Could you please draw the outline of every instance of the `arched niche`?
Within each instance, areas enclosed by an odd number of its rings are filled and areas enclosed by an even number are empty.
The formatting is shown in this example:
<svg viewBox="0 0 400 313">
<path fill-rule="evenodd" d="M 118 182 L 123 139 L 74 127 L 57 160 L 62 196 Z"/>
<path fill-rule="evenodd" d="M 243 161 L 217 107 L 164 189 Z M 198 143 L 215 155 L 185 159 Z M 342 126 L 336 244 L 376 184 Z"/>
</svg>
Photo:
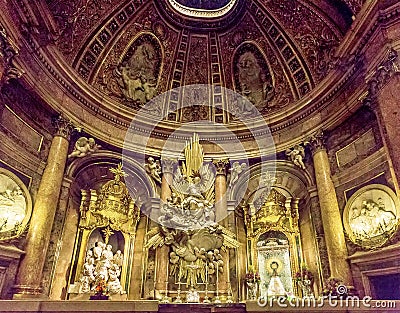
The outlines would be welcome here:
<svg viewBox="0 0 400 313">
<path fill-rule="evenodd" d="M 263 167 L 259 164 L 254 165 L 247 169 L 248 175 L 240 176 L 237 182 L 228 192 L 228 199 L 233 200 L 239 198 L 240 202 L 236 200 L 236 204 L 243 215 L 243 222 L 246 233 L 247 242 L 241 241 L 247 248 L 246 268 L 241 268 L 242 273 L 251 267 L 258 269 L 257 243 L 261 235 L 269 231 L 278 231 L 284 233 L 288 239 L 290 250 L 292 274 L 296 273 L 302 265 L 306 265 L 314 275 L 316 291 L 321 288 L 321 277 L 320 254 L 312 218 L 310 213 L 312 209 L 318 209 L 311 207 L 311 199 L 310 192 L 314 187 L 313 177 L 306 171 L 300 170 L 288 161 L 280 161 L 273 162 L 264 162 Z M 264 183 L 265 172 L 261 171 L 266 168 L 270 168 L 270 172 L 275 178 L 271 189 Z M 293 292 L 300 294 L 299 288 L 293 281 Z M 277 207 L 281 214 L 271 214 L 270 210 Z M 259 206 L 255 209 L 255 203 L 263 203 Z M 241 193 L 242 197 L 234 197 Z"/>
<path fill-rule="evenodd" d="M 79 280 L 87 251 L 93 248 L 93 238 L 99 239 L 100 234 L 104 237 L 102 231 L 108 226 L 101 223 L 94 228 L 93 224 L 89 227 L 82 224 L 83 205 L 89 207 L 91 203 L 90 198 L 92 194 L 91 190 L 96 192 L 97 197 L 103 185 L 113 180 L 114 175 L 109 169 L 116 168 L 121 161 L 121 155 L 115 152 L 101 150 L 86 157 L 73 160 L 66 169 L 66 181 L 70 181 L 70 188 L 65 219 L 63 225 L 63 234 L 61 240 L 62 244 L 59 251 L 59 260 L 55 265 L 51 294 L 51 299 L 66 299 L 72 285 Z M 143 259 L 139 256 L 144 239 L 144 230 L 138 230 L 138 225 L 147 225 L 147 217 L 140 213 L 150 205 L 156 194 L 156 185 L 149 178 L 142 166 L 133 160 L 126 158 L 123 162 L 127 164 L 127 172 L 135 182 L 135 188 L 129 191 L 129 195 L 134 201 L 133 210 L 135 223 L 125 233 L 118 229 L 112 229 L 114 234 L 109 237 L 114 253 L 120 249 L 124 256 L 124 267 L 121 272 L 121 281 L 130 298 L 138 298 L 137 294 L 130 296 L 131 288 L 142 275 L 140 271 L 132 270 L 134 254 L 137 259 Z M 86 191 L 86 199 L 82 203 L 83 198 L 82 190 Z M 118 236 L 118 240 L 113 240 L 114 236 Z"/>
<path fill-rule="evenodd" d="M 274 98 L 275 92 L 275 81 L 268 62 L 261 49 L 254 42 L 243 42 L 236 50 L 233 57 L 232 64 L 234 76 L 234 82 L 236 91 L 247 98 L 260 111 L 268 107 L 268 103 Z M 244 112 L 239 112 L 243 114 Z"/>
<path fill-rule="evenodd" d="M 278 296 L 293 292 L 297 293 L 297 287 L 291 278 L 300 268 L 302 257 L 301 241 L 299 228 L 298 199 L 285 196 L 281 189 L 273 187 L 269 192 L 259 209 L 255 209 L 253 201 L 259 201 L 259 197 L 249 197 L 250 202 L 244 209 L 244 217 L 247 237 L 248 257 L 248 264 L 249 268 L 253 268 L 261 274 L 261 288 L 262 296 Z M 272 261 L 276 266 L 272 268 Z M 282 270 L 282 276 L 278 272 Z"/>
<path fill-rule="evenodd" d="M 257 260 L 257 265 L 260 276 L 260 296 L 268 297 L 275 296 L 286 295 L 286 293 L 293 293 L 293 264 L 291 256 L 292 252 L 290 248 L 289 239 L 284 232 L 270 230 L 259 235 L 256 242 Z"/>
<path fill-rule="evenodd" d="M 135 108 L 138 108 L 152 99 L 156 95 L 162 67 L 162 46 L 157 38 L 151 33 L 141 33 L 133 39 L 122 56 L 117 66 L 112 74 L 116 80 L 117 85 L 110 84 L 109 89 L 114 90 L 126 100 L 128 105 Z"/>
</svg>

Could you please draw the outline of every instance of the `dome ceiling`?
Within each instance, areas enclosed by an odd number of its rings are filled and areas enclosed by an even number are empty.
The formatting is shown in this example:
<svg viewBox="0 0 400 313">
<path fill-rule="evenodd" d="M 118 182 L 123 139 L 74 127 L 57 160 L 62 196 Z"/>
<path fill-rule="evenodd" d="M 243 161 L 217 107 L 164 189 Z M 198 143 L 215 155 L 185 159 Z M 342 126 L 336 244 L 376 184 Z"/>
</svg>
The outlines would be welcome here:
<svg viewBox="0 0 400 313">
<path fill-rule="evenodd" d="M 232 89 L 246 97 L 266 116 L 293 106 L 323 80 L 330 69 L 335 51 L 351 24 L 351 17 L 361 7 L 361 0 L 332 1 L 328 0 L 261 0 L 255 1 L 237 0 L 163 0 L 153 1 L 73 0 L 69 1 L 47 0 L 48 7 L 59 29 L 59 37 L 55 42 L 66 61 L 78 74 L 82 80 L 104 94 L 107 100 L 134 112 L 156 96 L 170 89 L 193 84 L 208 84 L 214 86 L 210 90 L 210 107 L 217 107 L 223 97 L 220 86 Z M 202 106 L 194 113 L 179 109 L 179 102 L 172 99 L 162 106 L 151 108 L 153 114 L 165 114 L 170 122 L 185 122 L 199 120 L 209 120 L 229 124 L 230 116 L 220 111 Z M 232 8 L 222 16 L 187 16 L 173 8 L 172 3 L 200 12 L 214 12 L 227 7 Z M 234 110 L 246 110 L 242 106 Z"/>
</svg>

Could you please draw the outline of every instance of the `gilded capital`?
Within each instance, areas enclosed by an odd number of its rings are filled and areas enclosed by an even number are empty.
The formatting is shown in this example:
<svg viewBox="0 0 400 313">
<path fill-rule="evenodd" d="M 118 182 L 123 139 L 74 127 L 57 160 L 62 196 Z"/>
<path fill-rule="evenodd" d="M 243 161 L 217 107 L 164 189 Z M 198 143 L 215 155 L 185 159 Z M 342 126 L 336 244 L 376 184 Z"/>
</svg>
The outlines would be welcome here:
<svg viewBox="0 0 400 313">
<path fill-rule="evenodd" d="M 326 150 L 325 136 L 322 130 L 319 130 L 318 132 L 313 135 L 310 139 L 310 144 L 313 155 L 314 154 L 319 151 L 322 150 Z"/>
<path fill-rule="evenodd" d="M 175 166 L 177 165 L 177 159 L 171 158 L 163 158 L 161 159 L 162 173 L 168 173 L 173 174 Z"/>
<path fill-rule="evenodd" d="M 229 161 L 226 157 L 226 159 L 213 159 L 212 161 L 215 167 L 216 167 L 217 175 L 222 175 L 226 176 L 227 174 L 227 167 L 229 163 Z"/>
<path fill-rule="evenodd" d="M 52 123 L 55 128 L 55 136 L 59 136 L 64 138 L 68 140 L 69 141 L 71 135 L 75 129 L 74 125 L 72 123 L 69 119 L 62 116 L 62 115 L 56 116 L 58 117 L 53 118 Z"/>
</svg>

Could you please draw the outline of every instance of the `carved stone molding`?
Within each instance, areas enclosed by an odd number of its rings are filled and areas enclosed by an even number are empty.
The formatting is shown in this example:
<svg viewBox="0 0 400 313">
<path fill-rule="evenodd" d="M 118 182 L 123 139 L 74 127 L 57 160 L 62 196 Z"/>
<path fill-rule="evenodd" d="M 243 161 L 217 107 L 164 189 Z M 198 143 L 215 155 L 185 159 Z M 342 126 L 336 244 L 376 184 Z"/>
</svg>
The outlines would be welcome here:
<svg viewBox="0 0 400 313">
<path fill-rule="evenodd" d="M 59 136 L 63 137 L 69 141 L 72 133 L 74 132 L 75 128 L 71 121 L 67 118 L 61 115 L 57 116 L 58 117 L 53 118 L 52 123 L 55 128 L 55 136 Z"/>
<path fill-rule="evenodd" d="M 392 48 L 388 50 L 386 59 L 377 67 L 374 73 L 371 78 L 367 81 L 368 89 L 368 97 L 374 97 L 379 91 L 379 90 L 383 88 L 394 74 L 400 72 L 400 63 L 399 59 L 398 52 Z"/>
<path fill-rule="evenodd" d="M 162 173 L 168 173 L 173 174 L 175 166 L 177 165 L 177 159 L 169 158 L 163 158 L 162 160 L 161 158 Z"/>
<path fill-rule="evenodd" d="M 362 6 L 365 1 L 366 0 L 344 0 L 344 1 L 348 7 L 349 7 L 353 14 L 354 15 L 355 15 L 360 11 Z"/>
<path fill-rule="evenodd" d="M 8 35 L 3 25 L 0 22 L 0 57 L 2 57 L 4 61 L 5 67 L 4 75 L 1 79 L 6 82 L 10 79 L 14 78 L 18 78 L 24 73 L 15 63 L 14 57 L 18 54 L 18 49 L 16 45 Z"/>
<path fill-rule="evenodd" d="M 313 154 L 321 150 L 326 150 L 325 135 L 322 130 L 319 130 L 313 135 L 311 137 L 309 141 L 310 141 L 311 150 Z"/>
<path fill-rule="evenodd" d="M 216 174 L 218 175 L 222 175 L 226 176 L 227 174 L 227 167 L 229 163 L 229 160 L 227 159 L 213 159 L 213 161 L 212 161 L 216 169 Z"/>
</svg>

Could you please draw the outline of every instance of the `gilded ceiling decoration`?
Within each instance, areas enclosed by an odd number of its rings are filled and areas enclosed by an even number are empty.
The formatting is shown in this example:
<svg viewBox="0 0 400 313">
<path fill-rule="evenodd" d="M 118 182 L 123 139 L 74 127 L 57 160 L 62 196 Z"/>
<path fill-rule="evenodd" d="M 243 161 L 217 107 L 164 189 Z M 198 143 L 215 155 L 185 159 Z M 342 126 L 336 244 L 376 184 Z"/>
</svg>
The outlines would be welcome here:
<svg viewBox="0 0 400 313">
<path fill-rule="evenodd" d="M 328 17 L 322 10 L 327 1 L 289 0 L 262 0 L 254 1 L 234 0 L 207 1 L 187 0 L 137 0 L 120 2 L 111 0 L 74 0 L 67 3 L 57 0 L 48 0 L 47 4 L 59 29 L 59 35 L 56 41 L 57 47 L 82 79 L 105 94 L 110 101 L 135 112 L 156 96 L 174 88 L 195 84 L 208 84 L 216 87 L 209 99 L 223 99 L 223 94 L 218 94 L 218 88 L 225 87 L 233 90 L 250 100 L 261 113 L 265 115 L 280 111 L 307 95 L 330 71 L 335 50 L 343 37 L 343 25 Z M 195 107 L 189 112 L 179 109 L 179 105 L 171 100 L 158 106 L 152 114 L 167 112 L 167 119 L 176 122 L 187 122 L 199 120 L 213 120 L 220 123 L 229 123 L 230 119 L 223 114 L 215 113 L 213 107 Z M 184 13 L 174 9 L 174 5 L 185 7 L 194 12 L 214 12 L 232 6 L 232 11 L 223 16 L 202 19 L 198 16 L 188 18 Z M 351 11 L 357 9 L 357 0 L 348 0 Z M 245 115 L 246 108 L 233 108 Z"/>
</svg>

